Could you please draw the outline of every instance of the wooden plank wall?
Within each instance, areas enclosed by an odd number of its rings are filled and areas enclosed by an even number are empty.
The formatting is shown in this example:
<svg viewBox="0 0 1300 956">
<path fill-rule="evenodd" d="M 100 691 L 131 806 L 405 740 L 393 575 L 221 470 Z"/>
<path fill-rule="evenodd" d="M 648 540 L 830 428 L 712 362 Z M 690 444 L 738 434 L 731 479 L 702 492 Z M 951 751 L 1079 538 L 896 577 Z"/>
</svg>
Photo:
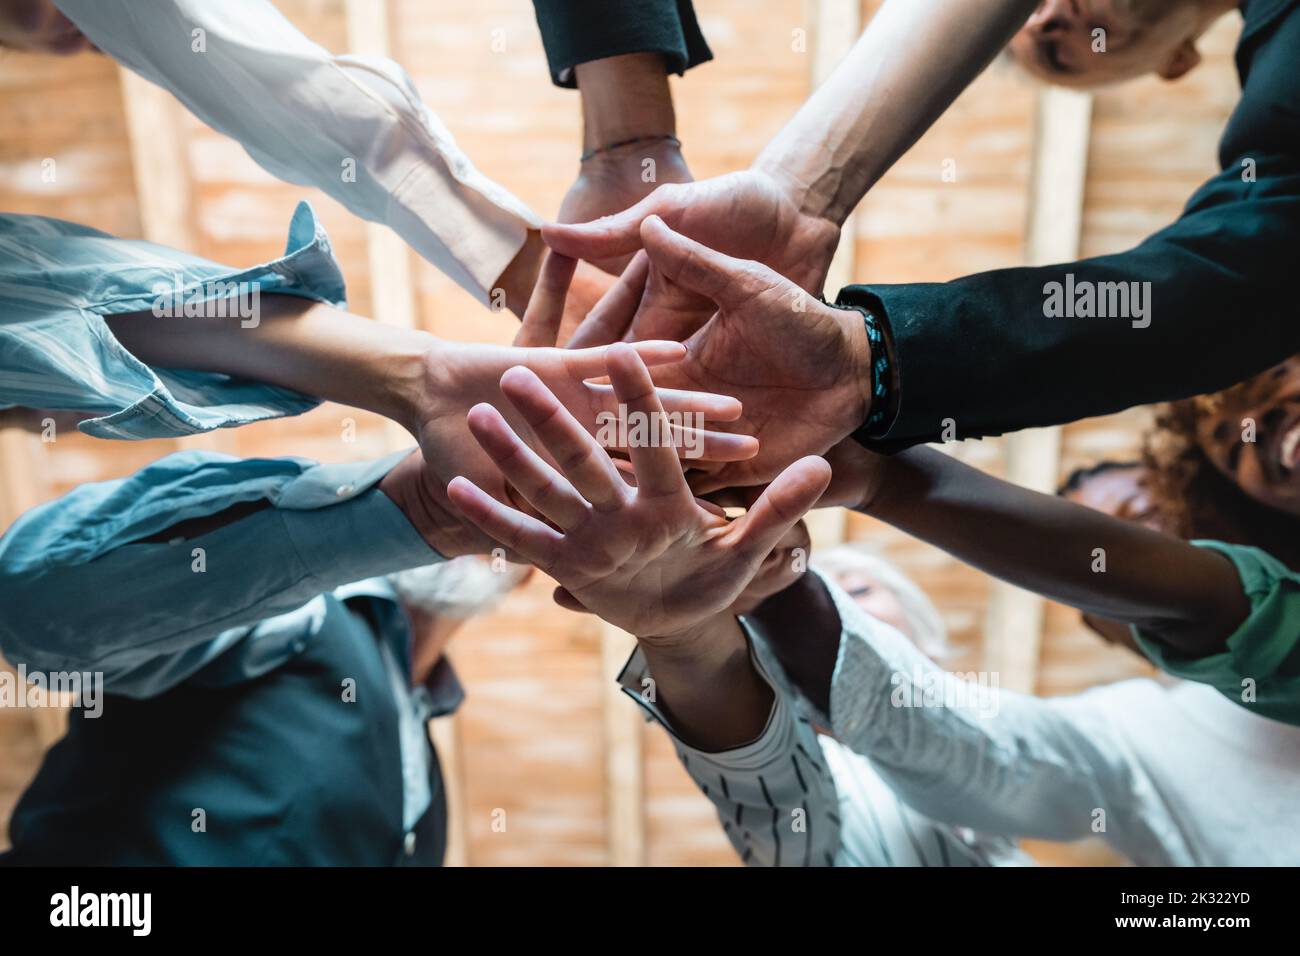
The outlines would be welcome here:
<svg viewBox="0 0 1300 956">
<path fill-rule="evenodd" d="M 471 695 L 461 714 L 437 730 L 454 782 L 453 862 L 473 865 L 736 864 L 708 805 L 684 775 L 662 733 L 644 724 L 609 685 L 627 639 L 550 603 L 550 582 L 536 576 L 496 614 L 467 626 L 451 651 Z M 309 197 L 330 232 L 356 311 L 457 339 L 508 341 L 514 320 L 485 311 L 426 263 L 404 253 L 387 232 L 361 223 L 327 197 L 272 180 L 236 146 L 98 56 L 53 60 L 11 54 L 0 59 L 0 209 L 73 219 L 116 234 L 183 241 L 198 253 L 236 265 L 278 255 L 295 202 Z M 1208 39 L 1205 65 L 1180 85 L 1147 80 L 1092 97 L 1089 115 L 1065 125 L 1089 144 L 1074 225 L 1034 214 L 1035 168 L 1063 152 L 1042 150 L 1041 91 L 1010 64 L 998 61 L 863 203 L 845 237 L 835 273 L 862 281 L 934 281 L 1027 261 L 1044 235 L 1072 239 L 1085 256 L 1123 249 L 1172 219 L 1195 186 L 1214 169 L 1214 143 L 1236 95 L 1231 53 L 1238 26 L 1227 22 Z M 314 39 L 335 50 L 387 51 L 406 65 L 422 93 L 478 165 L 545 215 L 553 214 L 575 169 L 580 117 L 576 96 L 550 86 L 531 6 L 526 0 L 483 0 L 471 6 L 412 0 L 279 0 L 281 9 Z M 696 0 L 716 61 L 674 82 L 683 141 L 697 177 L 743 167 L 791 114 L 880 3 L 869 0 Z M 1140 663 L 1091 639 L 1069 610 L 1048 604 L 1023 641 L 987 642 L 984 628 L 1010 596 L 944 555 L 859 516 L 823 518 L 818 540 L 866 539 L 905 568 L 935 597 L 961 651 L 953 669 L 1013 668 L 1026 689 L 1059 694 L 1146 671 Z M 50 443 L 0 432 L 0 529 L 23 509 L 84 482 L 124 475 L 179 446 L 200 444 L 243 455 L 295 454 L 336 461 L 380 455 L 400 439 L 383 420 L 327 405 L 301 417 L 184 442 L 107 443 L 67 434 Z M 1145 418 L 1141 410 L 1067 426 L 1018 466 L 1003 440 L 964 444 L 949 450 L 994 473 L 1034 474 L 1048 482 L 1078 464 L 1135 453 Z M 57 728 L 28 712 L 0 712 L 0 826 Z M 1032 846 L 1047 862 L 1112 862 L 1094 846 Z M 47 159 L 56 165 L 53 183 L 41 178 Z"/>
</svg>

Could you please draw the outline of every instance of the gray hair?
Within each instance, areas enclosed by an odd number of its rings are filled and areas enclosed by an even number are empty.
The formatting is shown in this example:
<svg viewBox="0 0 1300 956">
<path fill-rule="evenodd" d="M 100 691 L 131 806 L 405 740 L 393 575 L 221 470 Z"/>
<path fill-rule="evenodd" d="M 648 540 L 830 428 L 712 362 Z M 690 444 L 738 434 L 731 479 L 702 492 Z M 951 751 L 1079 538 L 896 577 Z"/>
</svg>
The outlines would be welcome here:
<svg viewBox="0 0 1300 956">
<path fill-rule="evenodd" d="M 428 614 L 455 618 L 463 620 L 493 611 L 527 573 L 528 567 L 474 556 L 464 556 L 452 560 L 414 568 L 389 575 L 388 579 L 403 604 Z"/>
<path fill-rule="evenodd" d="M 898 600 L 909 631 L 907 635 L 922 653 L 937 661 L 953 656 L 956 650 L 948 640 L 946 627 L 938 610 L 921 588 L 893 564 L 862 543 L 852 543 L 835 547 L 814 556 L 812 563 L 814 568 L 832 577 L 851 571 L 860 571 L 874 578 Z"/>
</svg>

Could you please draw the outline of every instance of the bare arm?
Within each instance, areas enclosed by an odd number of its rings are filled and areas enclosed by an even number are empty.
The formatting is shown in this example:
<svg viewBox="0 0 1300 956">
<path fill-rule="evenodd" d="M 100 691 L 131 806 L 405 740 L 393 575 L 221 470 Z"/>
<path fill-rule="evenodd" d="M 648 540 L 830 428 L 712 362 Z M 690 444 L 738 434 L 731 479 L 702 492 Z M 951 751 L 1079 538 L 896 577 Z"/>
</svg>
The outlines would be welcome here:
<svg viewBox="0 0 1300 956">
<path fill-rule="evenodd" d="M 761 736 L 773 706 L 773 690 L 756 671 L 747 642 L 736 619 L 729 612 L 712 617 L 691 630 L 693 634 L 677 646 L 663 646 L 647 640 L 640 644 L 655 685 L 657 702 L 680 739 L 689 746 L 708 752 L 719 752 L 747 744 Z"/>
<path fill-rule="evenodd" d="M 224 317 L 159 318 L 148 311 L 104 317 L 117 340 L 140 360 L 152 366 L 219 372 L 268 383 L 381 414 L 417 432 L 422 381 L 433 337 L 424 332 L 387 326 L 302 297 L 272 294 L 260 298 L 257 324 L 248 327 Z"/>
<path fill-rule="evenodd" d="M 1223 651 L 1226 640 L 1250 614 L 1251 607 L 1234 566 L 1222 556 L 1169 536 L 1055 497 L 1034 492 L 993 477 L 932 449 L 916 448 L 893 457 L 877 459 L 876 472 L 858 508 L 992 575 L 1089 613 L 1130 624 L 1187 656 L 1199 657 Z"/>
<path fill-rule="evenodd" d="M 1035 9 L 1038 0 L 887 0 L 843 62 L 763 151 L 754 166 L 783 183 L 803 212 L 840 224 L 875 182 L 901 157 L 996 56 Z"/>
</svg>

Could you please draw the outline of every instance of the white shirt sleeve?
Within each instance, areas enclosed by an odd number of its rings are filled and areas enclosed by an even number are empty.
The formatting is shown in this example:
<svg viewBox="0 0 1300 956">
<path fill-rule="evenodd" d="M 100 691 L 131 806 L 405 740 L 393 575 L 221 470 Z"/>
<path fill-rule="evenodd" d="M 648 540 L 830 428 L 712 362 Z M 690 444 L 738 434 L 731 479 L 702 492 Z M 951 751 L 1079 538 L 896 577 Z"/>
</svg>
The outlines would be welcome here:
<svg viewBox="0 0 1300 956">
<path fill-rule="evenodd" d="M 618 678 L 625 691 L 663 726 L 673 741 L 678 757 L 700 790 L 713 802 L 726 835 L 745 864 L 755 866 L 835 866 L 841 840 L 836 788 L 812 726 L 798 714 L 793 696 L 763 668 L 756 654 L 752 656 L 759 673 L 774 689 L 774 705 L 763 733 L 753 742 L 724 752 L 712 753 L 692 748 L 679 739 L 653 699 L 653 682 L 643 654 L 637 649 Z"/>
<path fill-rule="evenodd" d="M 169 90 L 205 123 L 240 142 L 256 162 L 281 179 L 323 190 L 361 218 L 390 226 L 414 249 L 477 298 L 488 302 L 493 286 L 540 221 L 520 200 L 478 172 L 442 123 L 425 107 L 404 69 L 386 58 L 334 55 L 309 40 L 267 0 L 56 0 L 58 6 L 99 48 L 145 78 Z"/>
<path fill-rule="evenodd" d="M 1069 698 L 1039 698 L 1001 690 L 991 678 L 968 680 L 941 670 L 893 628 L 867 615 L 834 582 L 824 581 L 838 609 L 842 626 L 841 645 L 831 687 L 831 727 L 838 741 L 870 759 L 875 770 L 904 801 L 933 820 L 995 834 L 1063 841 L 1096 836 L 1137 862 L 1178 862 L 1187 856 L 1178 823 L 1110 712 L 1105 689 Z"/>
</svg>

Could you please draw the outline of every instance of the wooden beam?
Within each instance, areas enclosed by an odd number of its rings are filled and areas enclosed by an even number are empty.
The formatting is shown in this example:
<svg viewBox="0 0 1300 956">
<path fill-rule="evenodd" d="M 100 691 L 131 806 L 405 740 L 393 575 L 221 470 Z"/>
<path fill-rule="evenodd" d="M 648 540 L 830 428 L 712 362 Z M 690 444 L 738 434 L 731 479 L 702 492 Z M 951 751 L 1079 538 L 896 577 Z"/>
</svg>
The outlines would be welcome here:
<svg viewBox="0 0 1300 956">
<path fill-rule="evenodd" d="M 608 864 L 612 866 L 644 866 L 646 861 L 646 847 L 644 801 L 644 771 L 643 720 L 640 709 L 623 692 L 615 679 L 635 645 L 634 637 L 601 621 L 602 699 L 604 761 L 606 780 L 606 815 Z"/>
<path fill-rule="evenodd" d="M 387 226 L 367 222 L 366 227 L 367 254 L 371 295 L 370 318 L 401 328 L 419 328 L 410 248 Z M 472 862 L 460 718 L 453 714 L 431 722 L 429 730 L 438 754 L 447 795 L 447 847 L 443 863 L 449 866 L 470 866 Z M 348 53 L 391 57 L 391 13 L 389 0 L 345 0 Z M 396 422 L 386 422 L 384 441 L 390 451 L 411 446 L 411 436 Z"/>
<path fill-rule="evenodd" d="M 431 720 L 428 727 L 431 739 L 438 755 L 444 786 L 446 790 L 447 823 L 447 842 L 443 866 L 464 867 L 472 865 L 467 826 L 468 810 L 464 784 L 464 770 L 461 758 L 461 726 L 455 714 Z"/>
<path fill-rule="evenodd" d="M 1091 95 L 1047 86 L 1038 95 L 1029 217 L 1024 254 L 1029 265 L 1044 265 L 1078 259 L 1084 203 L 1091 121 Z M 998 674 L 1001 687 L 1030 694 L 1036 686 L 1046 603 L 1044 599 L 1003 582 L 993 582 L 985 625 L 985 652 L 988 669 Z M 1005 440 L 1006 477 L 1015 483 L 1047 493 L 1053 492 L 1058 477 L 1061 439 L 1060 427 L 1015 432 Z"/>
<path fill-rule="evenodd" d="M 142 237 L 152 242 L 190 252 L 197 248 L 197 231 L 194 227 L 193 207 L 186 132 L 186 110 L 170 93 L 120 66 L 119 77 L 132 161 Z"/>
<path fill-rule="evenodd" d="M 388 226 L 367 222 L 366 227 L 371 300 L 370 307 L 371 317 L 384 323 L 404 328 L 416 328 L 420 326 L 414 291 L 413 270 L 410 248 Z M 349 53 L 391 57 L 391 16 L 389 0 L 345 0 Z M 397 423 L 387 422 L 385 440 L 391 450 L 410 446 L 410 435 Z"/>
</svg>

